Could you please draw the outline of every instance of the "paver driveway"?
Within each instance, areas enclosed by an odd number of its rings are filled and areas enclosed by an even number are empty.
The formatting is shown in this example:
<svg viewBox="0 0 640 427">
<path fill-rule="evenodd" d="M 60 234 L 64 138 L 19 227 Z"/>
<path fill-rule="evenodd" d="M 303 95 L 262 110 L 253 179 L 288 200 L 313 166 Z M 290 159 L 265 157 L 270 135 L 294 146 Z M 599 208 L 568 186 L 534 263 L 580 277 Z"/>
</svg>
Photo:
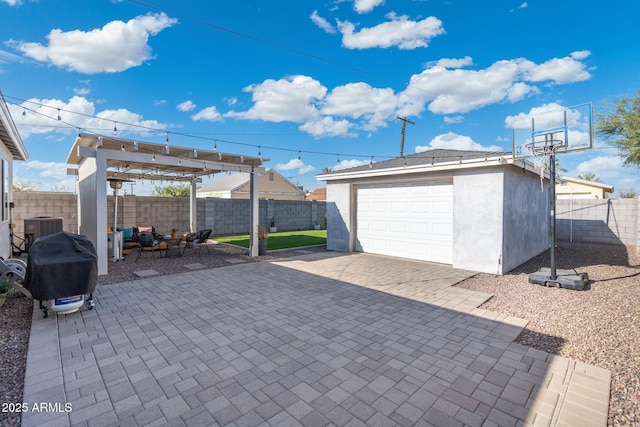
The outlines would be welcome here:
<svg viewBox="0 0 640 427">
<path fill-rule="evenodd" d="M 28 359 L 24 399 L 28 404 L 48 402 L 48 411 L 24 413 L 23 426 L 68 425 L 80 426 L 119 425 L 298 425 L 313 426 L 336 425 L 501 425 L 606 425 L 610 372 L 512 343 L 527 322 L 475 308 L 489 296 L 450 286 L 472 273 L 432 264 L 361 254 L 318 253 L 281 261 L 241 264 L 100 287 L 95 291 L 96 310 L 45 318 L 35 309 Z"/>
</svg>

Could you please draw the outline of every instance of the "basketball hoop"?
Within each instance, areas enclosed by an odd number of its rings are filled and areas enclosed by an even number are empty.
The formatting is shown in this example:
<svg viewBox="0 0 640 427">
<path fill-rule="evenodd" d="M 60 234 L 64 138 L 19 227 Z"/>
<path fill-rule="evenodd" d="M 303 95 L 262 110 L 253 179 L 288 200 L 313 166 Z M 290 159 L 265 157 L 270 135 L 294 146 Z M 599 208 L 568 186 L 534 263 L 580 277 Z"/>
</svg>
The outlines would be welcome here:
<svg viewBox="0 0 640 427">
<path fill-rule="evenodd" d="M 544 191 L 543 180 L 544 182 L 544 172 L 547 165 L 547 159 L 550 159 L 557 149 L 563 146 L 564 142 L 562 140 L 547 138 L 551 135 L 545 135 L 545 139 L 531 142 L 524 145 L 530 154 L 531 160 L 539 174 L 540 177 L 541 191 Z"/>
</svg>

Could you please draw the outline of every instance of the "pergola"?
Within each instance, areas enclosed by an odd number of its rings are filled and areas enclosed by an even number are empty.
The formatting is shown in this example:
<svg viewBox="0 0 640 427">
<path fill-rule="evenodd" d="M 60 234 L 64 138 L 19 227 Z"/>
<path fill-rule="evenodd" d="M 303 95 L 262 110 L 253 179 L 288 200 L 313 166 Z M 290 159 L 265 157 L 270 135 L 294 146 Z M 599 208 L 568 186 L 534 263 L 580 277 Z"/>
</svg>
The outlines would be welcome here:
<svg viewBox="0 0 640 427">
<path fill-rule="evenodd" d="M 138 180 L 190 182 L 190 222 L 191 231 L 195 231 L 197 217 L 196 200 L 196 184 L 202 181 L 202 177 L 225 171 L 250 173 L 250 198 L 251 214 L 250 256 L 258 256 L 258 232 L 259 204 L 258 175 L 264 173 L 263 158 L 162 144 L 152 143 L 113 137 L 79 134 L 67 158 L 67 164 L 78 166 L 68 170 L 68 174 L 78 175 L 78 207 L 79 233 L 88 237 L 95 246 L 98 256 L 98 274 L 108 274 L 107 233 L 107 180 Z"/>
</svg>

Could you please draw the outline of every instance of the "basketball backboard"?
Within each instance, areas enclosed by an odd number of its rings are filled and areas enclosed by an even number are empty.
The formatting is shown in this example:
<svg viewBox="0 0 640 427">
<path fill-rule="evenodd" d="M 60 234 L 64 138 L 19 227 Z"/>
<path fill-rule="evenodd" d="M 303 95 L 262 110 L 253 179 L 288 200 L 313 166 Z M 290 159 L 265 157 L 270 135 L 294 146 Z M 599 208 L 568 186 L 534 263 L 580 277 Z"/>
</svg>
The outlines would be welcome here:
<svg viewBox="0 0 640 427">
<path fill-rule="evenodd" d="M 523 113 L 517 116 L 508 117 L 507 121 L 513 129 L 512 152 L 514 159 L 530 157 L 535 156 L 532 151 L 535 147 L 539 153 L 553 146 L 556 153 L 561 153 L 591 149 L 593 145 L 592 103 L 587 103 L 569 107 L 564 107 L 557 104 L 550 104 L 534 109 L 528 114 Z"/>
</svg>

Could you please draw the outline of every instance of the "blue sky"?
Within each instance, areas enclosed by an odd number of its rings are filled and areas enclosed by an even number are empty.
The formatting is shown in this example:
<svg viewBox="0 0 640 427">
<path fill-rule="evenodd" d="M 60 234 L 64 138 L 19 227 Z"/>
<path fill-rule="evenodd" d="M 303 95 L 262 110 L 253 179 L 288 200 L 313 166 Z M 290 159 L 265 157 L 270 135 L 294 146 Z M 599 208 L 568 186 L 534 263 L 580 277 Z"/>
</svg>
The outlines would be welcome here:
<svg viewBox="0 0 640 427">
<path fill-rule="evenodd" d="M 67 175 L 65 161 L 78 131 L 161 143 L 207 149 L 271 158 L 267 165 L 310 190 L 323 185 L 314 178 L 325 167 L 339 168 L 392 158 L 399 155 L 401 115 L 416 123 L 407 125 L 404 152 L 410 154 L 430 148 L 482 149 L 511 151 L 511 118 L 547 109 L 592 102 L 597 115 L 614 105 L 621 96 L 634 96 L 640 88 L 640 57 L 638 53 L 640 2 L 631 1 L 554 1 L 542 0 L 481 2 L 473 0 L 341 0 L 321 2 L 252 0 L 232 2 L 148 0 L 144 2 L 130 1 L 0 0 L 0 86 L 30 156 L 26 162 L 16 162 L 16 180 L 35 183 L 40 190 L 74 190 L 75 180 Z M 593 150 L 558 156 L 567 176 L 593 172 L 617 189 L 640 189 L 637 169 L 624 168 L 615 149 L 597 140 Z M 127 191 L 147 195 L 151 186 L 135 185 Z"/>
</svg>

